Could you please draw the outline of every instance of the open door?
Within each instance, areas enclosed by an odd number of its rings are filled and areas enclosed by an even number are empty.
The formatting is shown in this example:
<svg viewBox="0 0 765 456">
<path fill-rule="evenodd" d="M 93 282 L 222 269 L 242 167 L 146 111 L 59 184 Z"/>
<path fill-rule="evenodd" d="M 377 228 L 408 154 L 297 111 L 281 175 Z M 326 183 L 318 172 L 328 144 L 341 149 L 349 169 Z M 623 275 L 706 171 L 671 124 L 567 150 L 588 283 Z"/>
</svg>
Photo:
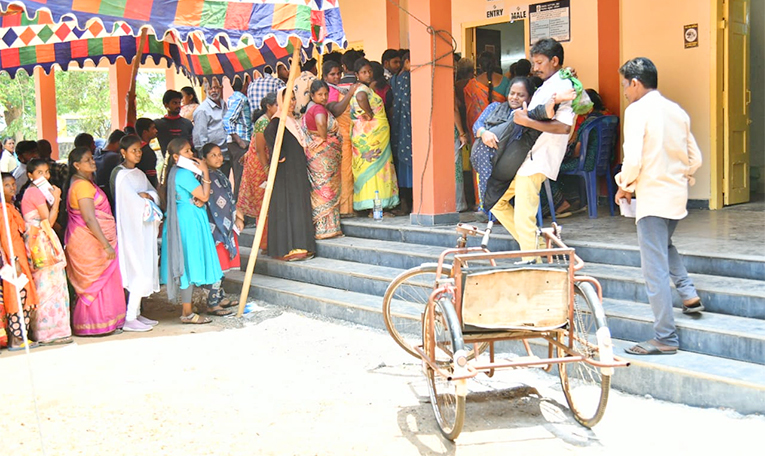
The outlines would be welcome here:
<svg viewBox="0 0 765 456">
<path fill-rule="evenodd" d="M 748 202 L 750 198 L 750 185 L 749 166 L 750 162 L 749 145 L 749 106 L 751 99 L 749 73 L 750 59 L 750 0 L 726 0 L 725 14 L 727 25 L 724 35 L 725 70 L 723 103 L 724 107 L 724 178 L 723 182 L 724 204 L 729 205 Z"/>
</svg>

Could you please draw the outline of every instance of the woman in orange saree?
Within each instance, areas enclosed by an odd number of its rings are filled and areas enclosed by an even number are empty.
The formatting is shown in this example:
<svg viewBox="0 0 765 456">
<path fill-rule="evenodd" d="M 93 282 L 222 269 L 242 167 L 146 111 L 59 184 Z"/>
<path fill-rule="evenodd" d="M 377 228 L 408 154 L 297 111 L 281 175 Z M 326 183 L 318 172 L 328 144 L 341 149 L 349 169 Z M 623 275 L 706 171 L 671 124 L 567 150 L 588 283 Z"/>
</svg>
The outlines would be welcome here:
<svg viewBox="0 0 765 456">
<path fill-rule="evenodd" d="M 68 220 L 65 238 L 67 262 L 67 275 L 77 294 L 77 298 L 73 314 L 72 328 L 75 335 L 84 336 L 103 335 L 111 333 L 125 325 L 126 304 L 117 255 L 117 241 L 116 224 L 106 195 L 92 180 L 95 169 L 95 163 L 89 148 L 75 148 L 69 155 L 69 184 L 67 202 Z"/>
<path fill-rule="evenodd" d="M 501 69 L 496 64 L 496 60 L 493 54 L 484 51 L 479 57 L 477 63 L 481 73 L 466 84 L 464 90 L 465 106 L 466 110 L 467 130 L 471 144 L 475 139 L 472 133 L 473 125 L 487 106 L 492 102 L 506 102 L 509 88 L 509 80 L 502 75 Z"/>
</svg>

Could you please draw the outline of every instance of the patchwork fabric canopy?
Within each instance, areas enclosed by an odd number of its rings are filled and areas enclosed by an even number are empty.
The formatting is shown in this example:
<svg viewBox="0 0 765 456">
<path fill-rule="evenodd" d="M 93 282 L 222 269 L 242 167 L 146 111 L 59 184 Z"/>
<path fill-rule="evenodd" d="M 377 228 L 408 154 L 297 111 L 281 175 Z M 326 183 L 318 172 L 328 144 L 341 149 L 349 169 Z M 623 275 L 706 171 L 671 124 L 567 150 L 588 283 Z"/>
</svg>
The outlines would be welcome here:
<svg viewBox="0 0 765 456">
<path fill-rule="evenodd" d="M 346 45 L 337 0 L 254 0 L 232 1 L 210 0 L 76 0 L 26 1 L 0 1 L 0 69 L 14 76 L 19 69 L 31 74 L 35 66 L 39 66 L 47 72 L 56 64 L 65 70 L 72 61 L 81 66 L 88 60 L 99 61 L 106 57 L 112 64 L 120 56 L 130 62 L 136 54 L 141 26 L 149 26 L 153 31 L 143 49 L 143 61 L 150 57 L 157 63 L 163 59 L 197 81 L 215 76 L 233 77 L 262 72 L 265 67 L 274 67 L 279 62 L 287 63 L 292 54 L 291 36 L 298 38 L 303 48 L 303 56 L 310 55 L 314 46 Z"/>
</svg>

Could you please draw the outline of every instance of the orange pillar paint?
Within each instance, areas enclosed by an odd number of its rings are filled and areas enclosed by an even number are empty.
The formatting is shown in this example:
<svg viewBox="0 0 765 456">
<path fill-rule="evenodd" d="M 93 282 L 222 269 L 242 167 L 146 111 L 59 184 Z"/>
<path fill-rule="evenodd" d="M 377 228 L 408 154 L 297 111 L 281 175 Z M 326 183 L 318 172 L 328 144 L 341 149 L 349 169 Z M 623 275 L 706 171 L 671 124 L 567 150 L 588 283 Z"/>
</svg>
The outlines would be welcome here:
<svg viewBox="0 0 765 456">
<path fill-rule="evenodd" d="M 621 66 L 620 57 L 620 0 L 598 0 L 598 64 L 599 92 L 607 108 L 614 113 L 620 113 L 621 85 L 618 70 Z"/>
<path fill-rule="evenodd" d="M 412 111 L 413 188 L 414 204 L 411 221 L 425 225 L 458 223 L 459 216 L 456 212 L 455 193 L 454 126 L 454 79 L 451 41 L 448 35 L 435 40 L 435 54 L 437 58 L 443 56 L 436 63 L 434 76 L 434 67 L 429 64 L 433 59 L 432 37 L 421 23 L 410 16 L 409 21 L 410 36 Z M 434 30 L 451 31 L 451 0 L 420 0 L 409 4 L 412 15 L 431 25 Z"/>
<path fill-rule="evenodd" d="M 387 49 L 400 49 L 400 11 L 399 7 L 391 2 L 386 1 L 386 18 L 387 40 Z"/>
<path fill-rule="evenodd" d="M 126 98 L 130 85 L 131 69 L 131 65 L 127 64 L 124 59 L 118 58 L 115 63 L 109 67 L 110 94 L 111 110 L 111 130 L 122 129 L 125 127 L 127 114 L 126 110 L 127 106 Z"/>
<path fill-rule="evenodd" d="M 35 97 L 36 107 L 36 115 L 37 139 L 46 139 L 51 143 L 52 151 L 52 158 L 57 159 L 59 155 L 57 136 L 57 107 L 56 98 L 55 75 L 52 69 L 50 74 L 46 75 L 42 69 L 38 67 L 34 71 L 34 76 L 36 91 Z"/>
</svg>

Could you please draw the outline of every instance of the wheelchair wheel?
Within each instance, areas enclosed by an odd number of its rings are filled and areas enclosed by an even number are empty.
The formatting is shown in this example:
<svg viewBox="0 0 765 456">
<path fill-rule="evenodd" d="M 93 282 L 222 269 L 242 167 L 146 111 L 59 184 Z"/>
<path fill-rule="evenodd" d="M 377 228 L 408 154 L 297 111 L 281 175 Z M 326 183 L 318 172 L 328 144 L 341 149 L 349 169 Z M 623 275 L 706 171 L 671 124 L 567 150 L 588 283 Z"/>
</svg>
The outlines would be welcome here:
<svg viewBox="0 0 765 456">
<path fill-rule="evenodd" d="M 382 313 L 386 328 L 396 343 L 412 356 L 420 358 L 413 348 L 422 341 L 421 324 L 421 318 L 431 294 L 435 287 L 435 276 L 438 264 L 431 263 L 412 268 L 404 272 L 394 279 L 388 287 L 383 299 Z M 451 276 L 451 265 L 443 264 L 442 275 Z M 479 354 L 488 348 L 488 343 L 479 343 L 478 348 Z M 468 359 L 473 359 L 472 344 L 468 354 Z"/>
<path fill-rule="evenodd" d="M 454 372 L 454 361 L 453 354 L 459 350 L 465 350 L 458 318 L 449 298 L 441 298 L 432 306 L 427 306 L 422 321 L 423 346 L 426 354 L 443 371 L 450 373 Z M 441 432 L 448 440 L 455 440 L 461 431 L 464 423 L 465 412 L 466 380 L 452 381 L 438 374 L 428 365 L 424 363 L 431 403 Z"/>
<path fill-rule="evenodd" d="M 590 365 L 584 362 L 558 364 L 558 369 L 563 392 L 576 420 L 584 426 L 590 428 L 600 421 L 605 411 L 609 395 L 611 377 L 602 373 L 602 369 Z M 600 360 L 600 355 L 596 333 L 601 328 L 607 328 L 605 314 L 597 293 L 590 283 L 578 283 L 575 287 L 574 314 L 574 321 L 569 323 L 569 330 L 566 337 L 560 342 L 568 346 L 569 338 L 574 337 L 574 350 L 591 359 Z M 566 356 L 566 352 L 559 348 L 558 353 L 559 358 Z M 571 330 L 572 322 L 574 327 L 573 334 Z"/>
</svg>

